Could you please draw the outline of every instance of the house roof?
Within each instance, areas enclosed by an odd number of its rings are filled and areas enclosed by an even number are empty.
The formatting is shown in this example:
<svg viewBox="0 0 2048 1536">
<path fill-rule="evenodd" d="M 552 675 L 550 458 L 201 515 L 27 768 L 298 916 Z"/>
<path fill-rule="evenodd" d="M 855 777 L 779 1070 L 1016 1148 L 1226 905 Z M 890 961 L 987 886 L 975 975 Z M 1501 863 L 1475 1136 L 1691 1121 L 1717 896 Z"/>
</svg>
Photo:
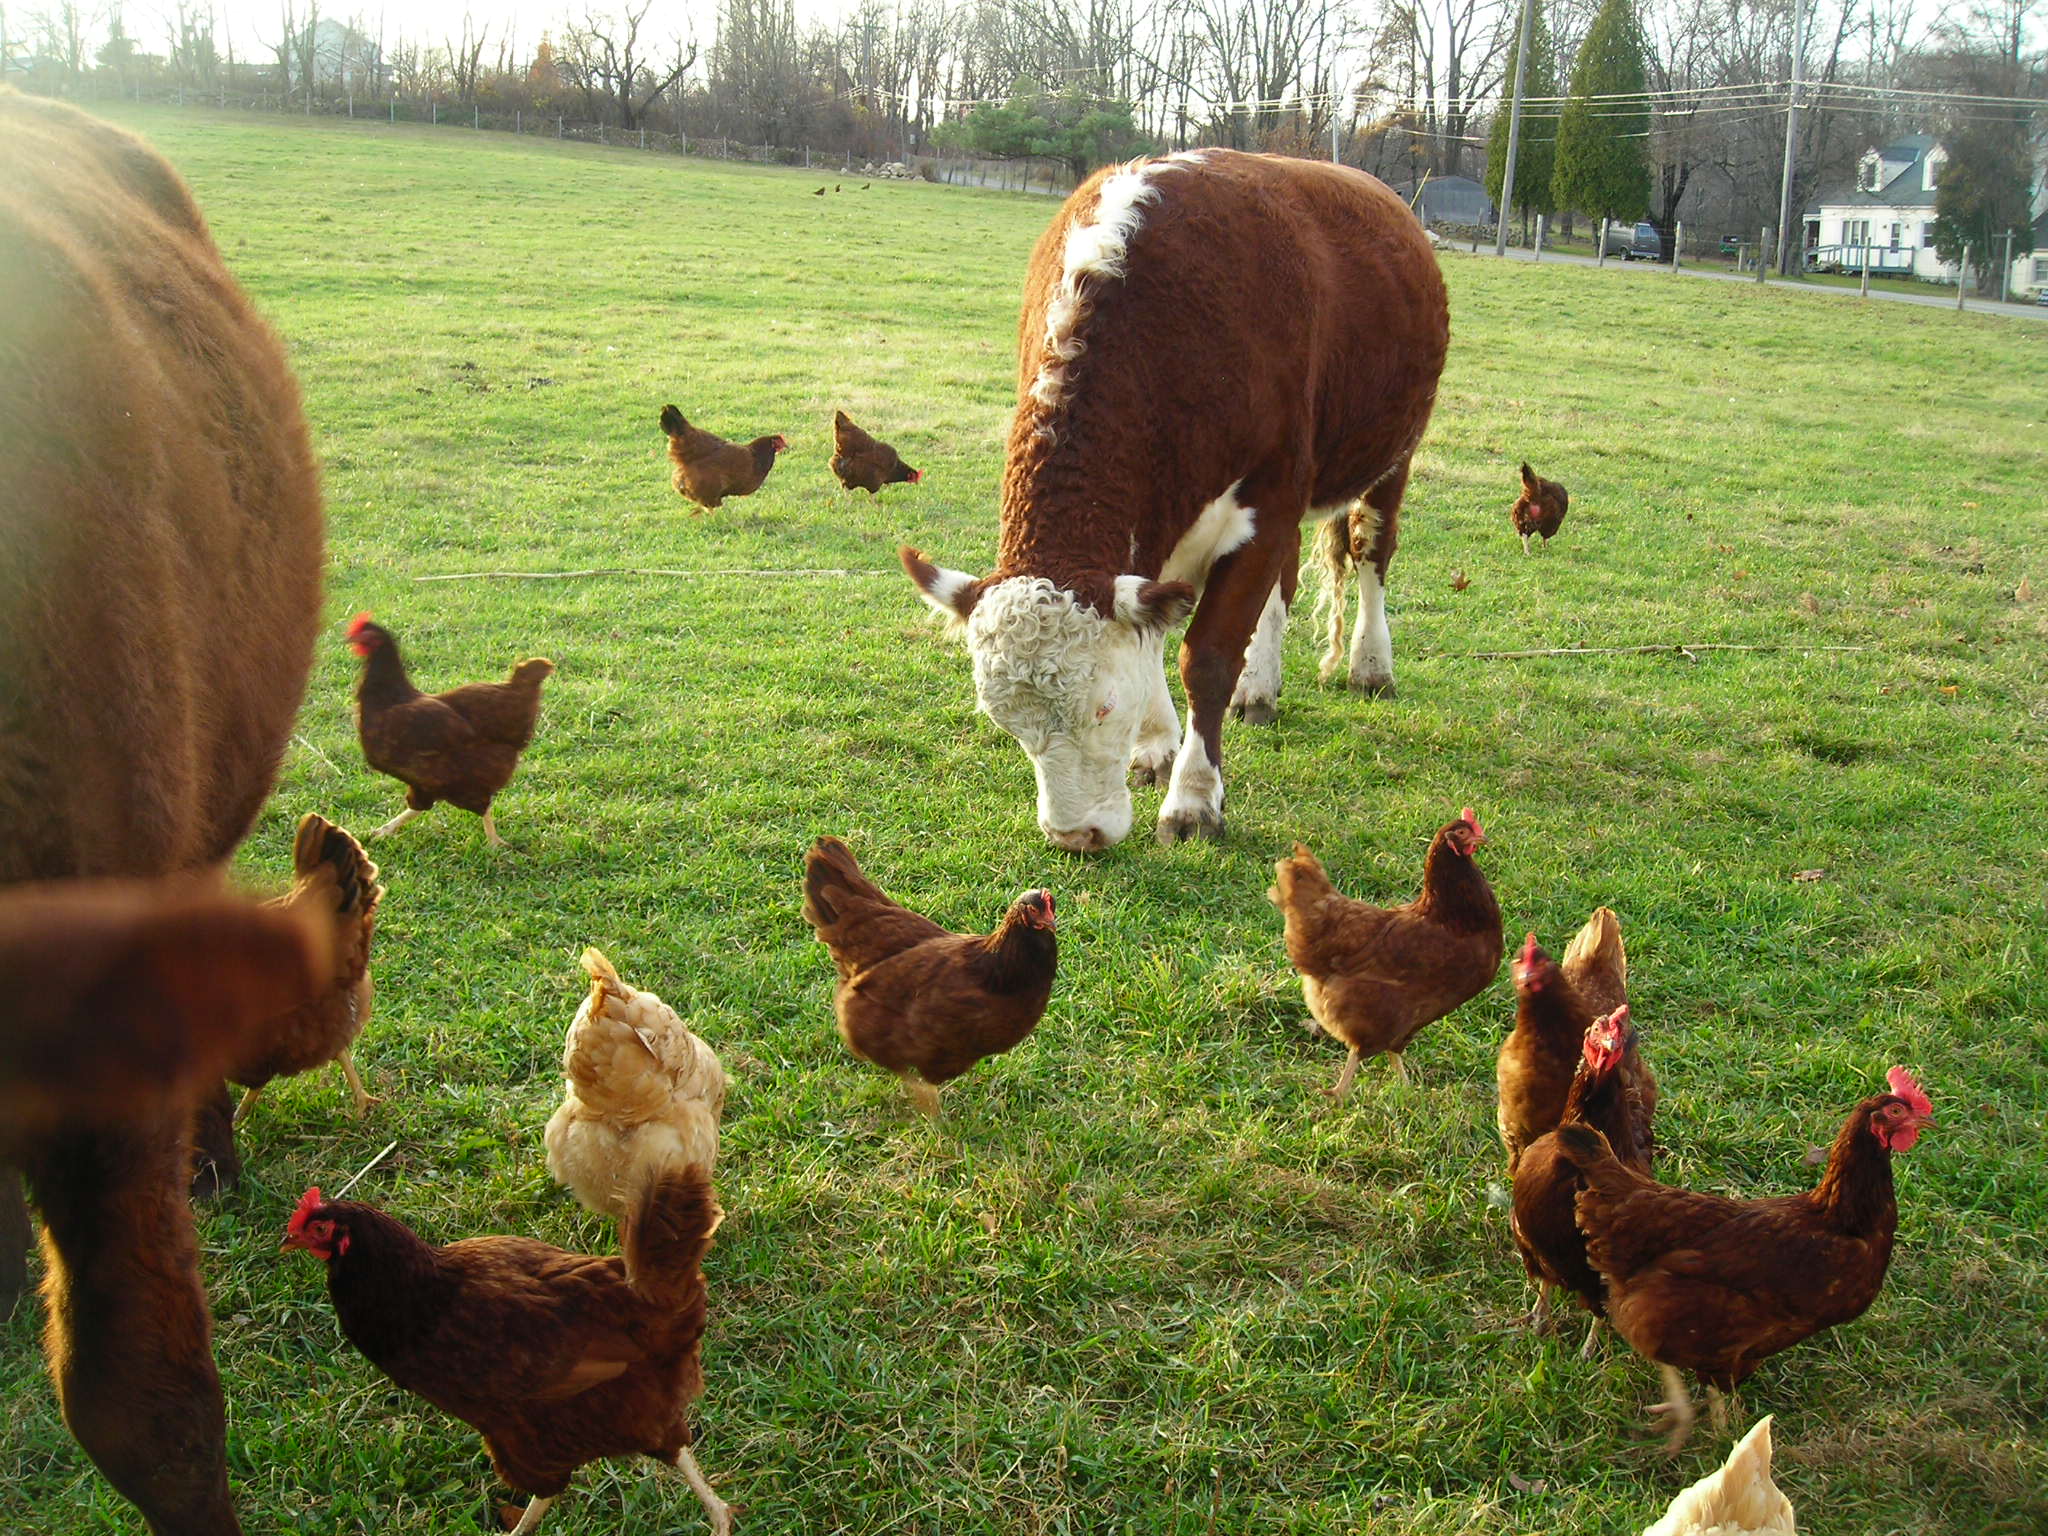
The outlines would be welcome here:
<svg viewBox="0 0 2048 1536">
<path fill-rule="evenodd" d="M 1923 163 L 1927 154 L 1938 147 L 1938 138 L 1927 134 L 1912 134 L 1865 153 L 1875 153 L 1882 164 L 1901 166 L 1875 192 L 1860 187 L 1860 175 L 1822 191 L 1805 210 L 1807 216 L 1817 216 L 1823 207 L 1849 207 L 1883 209 L 1933 209 L 1936 201 L 1936 189 L 1926 186 Z"/>
</svg>

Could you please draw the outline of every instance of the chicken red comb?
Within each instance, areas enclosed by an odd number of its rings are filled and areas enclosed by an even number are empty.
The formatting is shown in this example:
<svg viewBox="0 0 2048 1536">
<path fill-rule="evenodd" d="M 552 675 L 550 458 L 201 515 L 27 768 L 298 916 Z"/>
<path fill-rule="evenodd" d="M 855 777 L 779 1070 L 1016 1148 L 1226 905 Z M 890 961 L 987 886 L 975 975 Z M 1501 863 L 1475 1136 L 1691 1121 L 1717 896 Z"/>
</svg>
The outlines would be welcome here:
<svg viewBox="0 0 2048 1536">
<path fill-rule="evenodd" d="M 313 1212 L 323 1204 L 322 1194 L 318 1186 L 308 1188 L 302 1197 L 287 1223 L 287 1232 L 291 1235 L 299 1235 L 304 1229 Z"/>
<path fill-rule="evenodd" d="M 1473 832 L 1478 839 L 1483 840 L 1485 835 L 1473 808 L 1469 806 L 1461 808 L 1460 819 L 1471 826 Z"/>
<path fill-rule="evenodd" d="M 372 622 L 372 616 L 370 612 L 364 610 L 353 617 L 346 636 L 353 641 L 361 634 L 362 630 Z"/>
<path fill-rule="evenodd" d="M 1526 968 L 1534 965 L 1541 951 L 1535 931 L 1530 931 L 1527 935 L 1524 947 L 1519 958 L 1519 963 Z"/>
<path fill-rule="evenodd" d="M 1917 1116 L 1928 1119 L 1932 1114 L 1932 1104 L 1912 1074 L 1905 1067 L 1895 1066 L 1888 1071 L 1887 1080 L 1891 1092 L 1906 1102 Z"/>
</svg>

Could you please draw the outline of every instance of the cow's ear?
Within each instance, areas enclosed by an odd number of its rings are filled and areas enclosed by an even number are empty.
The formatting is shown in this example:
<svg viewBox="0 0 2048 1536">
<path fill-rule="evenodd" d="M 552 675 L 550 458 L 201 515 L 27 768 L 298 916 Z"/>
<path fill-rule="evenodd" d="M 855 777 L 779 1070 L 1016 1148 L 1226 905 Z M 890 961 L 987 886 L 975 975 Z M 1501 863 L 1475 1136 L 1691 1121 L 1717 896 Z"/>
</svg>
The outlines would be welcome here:
<svg viewBox="0 0 2048 1536">
<path fill-rule="evenodd" d="M 1192 586 L 1185 582 L 1161 582 L 1126 573 L 1115 581 L 1114 612 L 1119 620 L 1141 630 L 1163 632 L 1184 619 L 1195 607 L 1196 595 Z"/>
<path fill-rule="evenodd" d="M 900 548 L 899 555 L 904 567 L 926 602 L 953 625 L 964 624 L 980 597 L 985 583 L 966 573 L 937 566 L 924 558 L 920 552 L 906 545 Z"/>
</svg>

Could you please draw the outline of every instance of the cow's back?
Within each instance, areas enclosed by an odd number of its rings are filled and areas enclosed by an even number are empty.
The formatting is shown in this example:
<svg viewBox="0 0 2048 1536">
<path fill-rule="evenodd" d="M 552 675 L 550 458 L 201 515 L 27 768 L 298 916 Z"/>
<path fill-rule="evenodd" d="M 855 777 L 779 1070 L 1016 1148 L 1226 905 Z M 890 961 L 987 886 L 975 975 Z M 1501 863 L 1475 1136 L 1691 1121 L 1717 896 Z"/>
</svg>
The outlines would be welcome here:
<svg viewBox="0 0 2048 1536">
<path fill-rule="evenodd" d="M 1088 459 L 1090 476 L 1165 489 L 1175 504 L 1137 510 L 1141 524 L 1178 523 L 1275 453 L 1295 455 L 1313 472 L 1308 504 L 1327 508 L 1357 495 L 1410 454 L 1427 421 L 1448 344 L 1448 304 L 1434 252 L 1413 216 L 1385 185 L 1360 172 L 1323 163 L 1220 151 L 1203 151 L 1101 171 L 1074 194 L 1039 241 L 1028 268 L 1019 336 L 1020 407 L 1013 432 L 1006 513 L 1058 488 Z M 1114 259 L 1077 283 L 1071 278 L 1070 246 L 1092 258 L 1108 247 Z M 1122 213 L 1122 244 L 1094 234 L 1109 208 Z"/>
<path fill-rule="evenodd" d="M 268 793 L 304 687 L 319 612 L 322 529 L 316 471 L 298 397 L 279 343 L 226 272 L 195 203 L 173 171 L 141 141 L 70 108 L 0 91 L 0 269 L 7 271 L 8 303 L 0 314 L 0 882 L 67 875 L 146 874 L 223 862 L 248 829 Z"/>
</svg>

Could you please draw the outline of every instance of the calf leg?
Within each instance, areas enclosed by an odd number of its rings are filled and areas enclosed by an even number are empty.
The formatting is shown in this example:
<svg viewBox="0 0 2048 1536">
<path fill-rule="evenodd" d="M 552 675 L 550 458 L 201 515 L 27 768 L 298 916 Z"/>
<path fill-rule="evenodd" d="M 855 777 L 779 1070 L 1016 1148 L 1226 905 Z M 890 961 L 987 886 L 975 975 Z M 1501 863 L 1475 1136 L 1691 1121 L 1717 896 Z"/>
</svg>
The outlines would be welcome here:
<svg viewBox="0 0 2048 1536">
<path fill-rule="evenodd" d="M 1399 510 L 1410 468 L 1406 460 L 1355 504 L 1350 515 L 1351 550 L 1359 573 L 1360 606 L 1350 641 L 1349 686 L 1369 696 L 1395 696 L 1391 639 L 1385 615 L 1384 593 L 1389 567 L 1397 543 Z"/>
<path fill-rule="evenodd" d="M 1222 723 L 1260 613 L 1277 582 L 1282 556 L 1298 548 L 1298 520 L 1283 511 L 1263 514 L 1285 520 L 1287 540 L 1255 534 L 1252 541 L 1215 564 L 1183 641 L 1180 660 L 1189 713 L 1188 727 L 1160 813 L 1157 834 L 1162 843 L 1171 844 L 1195 834 L 1220 839 L 1224 831 L 1224 790 L 1220 744 Z"/>
<path fill-rule="evenodd" d="M 210 1351 L 210 1317 L 198 1271 L 196 1238 L 186 1197 L 189 1121 L 183 1110 L 115 1130 L 67 1135 L 38 1148 L 28 1168 L 31 1187 L 43 1217 L 48 1357 L 66 1424 L 115 1489 L 139 1508 L 156 1536 L 241 1536 L 227 1490 L 222 1393 Z"/>
</svg>

